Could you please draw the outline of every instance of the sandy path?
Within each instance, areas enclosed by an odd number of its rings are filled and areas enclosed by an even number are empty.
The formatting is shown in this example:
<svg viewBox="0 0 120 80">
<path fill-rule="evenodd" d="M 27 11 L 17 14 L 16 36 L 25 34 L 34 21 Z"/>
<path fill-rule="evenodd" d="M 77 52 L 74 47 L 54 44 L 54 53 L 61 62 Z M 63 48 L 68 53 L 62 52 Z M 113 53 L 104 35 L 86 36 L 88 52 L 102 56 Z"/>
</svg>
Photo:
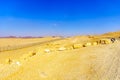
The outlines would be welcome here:
<svg viewBox="0 0 120 80">
<path fill-rule="evenodd" d="M 92 65 L 93 65 L 94 69 L 92 69 L 96 72 L 94 76 L 93 75 L 94 79 L 97 75 L 97 79 L 94 80 L 120 80 L 120 43 L 114 43 L 116 44 L 109 45 L 109 46 L 104 48 L 102 51 L 101 49 L 102 53 L 99 53 L 98 51 L 97 55 L 95 54 L 98 58 L 94 61 Z M 93 80 L 93 78 L 90 79 Z"/>
</svg>

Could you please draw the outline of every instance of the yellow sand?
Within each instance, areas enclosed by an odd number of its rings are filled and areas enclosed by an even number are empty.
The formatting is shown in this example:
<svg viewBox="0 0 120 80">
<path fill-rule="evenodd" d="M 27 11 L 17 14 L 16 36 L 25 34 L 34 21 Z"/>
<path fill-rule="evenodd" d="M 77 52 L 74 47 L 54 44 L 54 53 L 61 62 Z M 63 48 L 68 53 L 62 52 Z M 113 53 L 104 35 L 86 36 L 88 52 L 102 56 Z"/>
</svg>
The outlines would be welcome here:
<svg viewBox="0 0 120 80">
<path fill-rule="evenodd" d="M 120 55 L 120 43 L 119 38 L 117 42 L 109 44 L 107 44 L 101 45 L 103 44 L 96 45 L 92 45 L 85 47 L 73 48 L 73 44 L 84 43 L 93 41 L 94 40 L 88 37 L 89 38 L 81 37 L 83 38 L 83 42 L 80 37 L 71 37 L 73 38 L 69 38 L 61 40 L 51 42 L 34 46 L 16 50 L 1 52 L 0 53 L 0 80 L 120 80 Z M 84 42 L 84 38 L 88 40 L 86 40 Z M 63 50 L 58 50 L 61 48 Z"/>
</svg>

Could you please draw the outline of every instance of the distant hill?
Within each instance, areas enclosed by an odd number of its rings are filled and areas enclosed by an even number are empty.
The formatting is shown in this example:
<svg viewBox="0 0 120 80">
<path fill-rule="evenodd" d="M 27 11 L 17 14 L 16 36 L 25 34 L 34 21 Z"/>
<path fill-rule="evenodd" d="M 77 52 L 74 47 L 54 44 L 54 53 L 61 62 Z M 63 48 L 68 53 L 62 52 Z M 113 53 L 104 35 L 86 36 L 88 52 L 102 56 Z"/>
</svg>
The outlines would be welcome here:
<svg viewBox="0 0 120 80">
<path fill-rule="evenodd" d="M 120 31 L 116 31 L 118 32 L 109 32 L 101 35 L 101 36 L 108 37 L 120 37 Z"/>
</svg>

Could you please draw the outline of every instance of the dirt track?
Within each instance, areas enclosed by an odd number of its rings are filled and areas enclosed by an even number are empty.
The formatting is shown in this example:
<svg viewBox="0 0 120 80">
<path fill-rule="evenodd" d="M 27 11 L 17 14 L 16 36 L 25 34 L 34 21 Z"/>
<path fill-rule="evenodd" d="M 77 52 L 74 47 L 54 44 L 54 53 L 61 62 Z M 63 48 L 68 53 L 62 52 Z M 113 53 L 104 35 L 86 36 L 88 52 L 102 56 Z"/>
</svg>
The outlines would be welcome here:
<svg viewBox="0 0 120 80">
<path fill-rule="evenodd" d="M 119 43 L 114 46 L 110 45 L 112 46 L 108 49 L 111 49 L 109 53 L 108 54 L 110 55 L 105 55 L 105 58 L 103 59 L 104 61 L 103 60 L 103 65 L 100 66 L 102 67 L 98 69 L 104 69 L 105 67 L 106 70 L 103 74 L 102 72 L 101 79 L 104 80 L 102 79 L 113 80 L 120 80 L 120 43 Z"/>
<path fill-rule="evenodd" d="M 93 61 L 92 66 L 94 67 L 93 70 L 95 72 L 94 76 L 92 76 L 91 80 L 94 80 L 92 79 L 97 80 L 120 80 L 120 42 L 117 43 L 109 45 L 106 47 L 101 48 L 101 50 L 96 52 L 99 52 L 93 55 L 96 55 L 97 59 Z"/>
</svg>

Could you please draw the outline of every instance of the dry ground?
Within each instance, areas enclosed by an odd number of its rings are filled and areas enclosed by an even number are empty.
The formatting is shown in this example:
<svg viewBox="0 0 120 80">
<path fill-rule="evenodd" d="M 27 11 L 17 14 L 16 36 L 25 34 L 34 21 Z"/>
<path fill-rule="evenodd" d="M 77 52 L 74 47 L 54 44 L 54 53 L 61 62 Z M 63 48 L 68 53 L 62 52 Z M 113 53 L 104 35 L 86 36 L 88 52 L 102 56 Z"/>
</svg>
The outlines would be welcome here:
<svg viewBox="0 0 120 80">
<path fill-rule="evenodd" d="M 23 45 L 34 43 L 46 41 L 54 39 L 51 37 L 45 37 L 43 38 L 0 38 L 0 47 L 14 46 Z"/>
<path fill-rule="evenodd" d="M 120 80 L 120 41 L 118 40 L 117 42 L 110 44 L 98 45 L 94 46 L 90 46 L 77 49 L 70 49 L 61 51 L 57 50 L 61 45 L 62 46 L 64 46 L 60 44 L 67 44 L 75 43 L 75 41 L 79 41 L 81 39 L 77 40 L 76 38 L 73 39 L 69 38 L 67 39 L 61 40 L 50 43 L 39 45 L 34 46 L 27 48 L 20 49 L 12 51 L 1 52 L 0 55 L 0 80 Z M 5 59 L 10 58 L 10 63 L 7 63 Z M 44 52 L 45 49 L 48 49 L 48 52 Z M 52 50 L 52 49 L 56 49 L 56 50 Z M 87 37 L 86 40 L 87 38 L 89 42 L 89 40 Z"/>
</svg>

